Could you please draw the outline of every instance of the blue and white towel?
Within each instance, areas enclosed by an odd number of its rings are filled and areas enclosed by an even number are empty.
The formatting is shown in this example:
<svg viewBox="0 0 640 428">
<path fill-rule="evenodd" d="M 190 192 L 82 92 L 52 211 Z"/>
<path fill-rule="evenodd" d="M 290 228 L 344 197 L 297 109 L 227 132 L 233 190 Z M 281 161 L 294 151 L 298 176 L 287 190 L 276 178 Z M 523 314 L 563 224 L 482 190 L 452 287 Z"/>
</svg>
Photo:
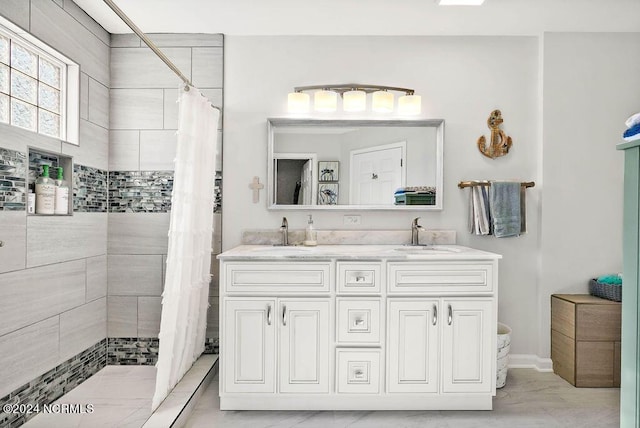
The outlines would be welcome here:
<svg viewBox="0 0 640 428">
<path fill-rule="evenodd" d="M 640 123 L 636 123 L 636 124 L 631 126 L 630 128 L 625 131 L 623 135 L 623 139 L 628 142 L 638 140 L 640 140 Z"/>
<path fill-rule="evenodd" d="M 625 124 L 627 128 L 631 128 L 635 125 L 640 124 L 640 113 L 636 113 L 630 117 L 625 121 Z"/>
</svg>

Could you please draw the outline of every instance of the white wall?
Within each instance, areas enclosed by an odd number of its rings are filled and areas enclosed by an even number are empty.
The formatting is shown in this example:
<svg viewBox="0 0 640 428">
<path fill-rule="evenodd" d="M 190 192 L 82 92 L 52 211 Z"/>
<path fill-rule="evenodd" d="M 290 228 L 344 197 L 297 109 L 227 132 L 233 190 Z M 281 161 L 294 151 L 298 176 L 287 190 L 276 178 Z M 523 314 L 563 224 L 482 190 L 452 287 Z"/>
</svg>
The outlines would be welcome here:
<svg viewBox="0 0 640 428">
<path fill-rule="evenodd" d="M 550 353 L 549 332 L 549 300 L 552 293 L 587 293 L 587 279 L 605 273 L 622 272 L 622 226 L 623 154 L 615 149 L 625 128 L 624 119 L 640 110 L 640 100 L 638 96 L 638 77 L 640 73 L 640 58 L 637 54 L 640 43 L 640 33 L 553 33 L 544 35 L 544 124 L 543 169 L 544 189 L 542 201 L 541 267 L 539 301 L 541 323 L 538 355 L 546 356 Z"/>
<path fill-rule="evenodd" d="M 458 230 L 458 243 L 504 254 L 500 272 L 500 319 L 514 328 L 513 353 L 535 354 L 538 348 L 537 286 L 538 214 L 538 188 L 528 193 L 528 222 L 531 233 L 519 238 L 472 237 L 466 231 L 468 193 L 457 188 L 459 180 L 480 179 L 502 179 L 537 180 L 539 143 L 538 126 L 538 40 L 534 37 L 225 37 L 225 110 L 223 214 L 224 218 L 223 245 L 227 249 L 240 244 L 242 230 L 246 228 L 277 228 L 284 213 L 288 217 L 290 228 L 303 228 L 306 223 L 306 212 L 267 211 L 264 190 L 258 204 L 252 204 L 252 193 L 248 186 L 255 174 L 266 182 L 267 168 L 267 135 L 266 118 L 286 115 L 286 95 L 295 86 L 350 81 L 414 88 L 423 98 L 423 117 L 445 119 L 444 210 L 440 212 L 419 212 L 426 228 Z M 501 109 L 505 120 L 504 129 L 515 141 L 509 156 L 494 160 L 483 157 L 476 148 L 477 137 L 490 134 L 485 122 L 489 114 L 495 108 Z M 416 212 L 362 212 L 362 229 L 408 229 Z M 313 212 L 315 223 L 319 229 L 347 228 L 343 224 L 343 212 Z"/>
</svg>

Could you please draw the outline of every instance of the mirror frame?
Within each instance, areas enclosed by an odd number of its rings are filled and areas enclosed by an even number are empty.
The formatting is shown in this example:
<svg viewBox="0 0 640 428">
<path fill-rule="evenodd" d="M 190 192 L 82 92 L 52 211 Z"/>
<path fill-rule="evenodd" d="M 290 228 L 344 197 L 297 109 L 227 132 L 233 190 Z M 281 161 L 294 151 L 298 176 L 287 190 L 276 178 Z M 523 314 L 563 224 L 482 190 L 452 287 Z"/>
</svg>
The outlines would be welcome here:
<svg viewBox="0 0 640 428">
<path fill-rule="evenodd" d="M 267 118 L 268 143 L 267 188 L 267 205 L 269 210 L 314 210 L 337 211 L 362 211 L 367 210 L 390 211 L 439 211 L 443 209 L 443 177 L 444 173 L 443 168 L 444 158 L 443 154 L 444 136 L 444 119 L 425 119 L 409 120 L 373 119 L 363 120 L 347 119 Z M 339 127 L 357 127 L 361 126 L 374 127 L 429 127 L 436 128 L 436 155 L 437 159 L 436 180 L 436 205 L 281 205 L 275 204 L 274 161 L 274 129 L 280 126 L 320 127 L 324 126 Z"/>
</svg>

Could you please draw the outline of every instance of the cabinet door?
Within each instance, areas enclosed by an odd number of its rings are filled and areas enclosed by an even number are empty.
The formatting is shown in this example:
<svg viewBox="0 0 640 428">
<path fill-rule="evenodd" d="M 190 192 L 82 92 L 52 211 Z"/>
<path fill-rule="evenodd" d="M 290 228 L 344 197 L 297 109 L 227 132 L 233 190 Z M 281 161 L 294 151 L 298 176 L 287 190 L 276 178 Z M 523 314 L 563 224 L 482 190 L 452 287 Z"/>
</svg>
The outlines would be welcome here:
<svg viewBox="0 0 640 428">
<path fill-rule="evenodd" d="M 275 393 L 275 335 L 277 323 L 275 299 L 271 300 L 226 299 L 224 305 L 224 327 L 222 365 L 224 372 L 224 390 L 231 393 L 240 392 L 250 392 Z"/>
<path fill-rule="evenodd" d="M 495 354 L 497 327 L 493 321 L 493 303 L 489 300 L 452 300 L 443 299 L 443 349 L 442 362 L 443 392 L 490 392 L 492 388 L 493 367 L 495 366 Z"/>
<path fill-rule="evenodd" d="M 279 299 L 279 368 L 279 391 L 283 393 L 329 393 L 329 309 L 329 299 Z"/>
<path fill-rule="evenodd" d="M 390 299 L 388 314 L 389 331 L 388 342 L 389 351 L 388 368 L 388 392 L 417 393 L 438 392 L 438 347 L 439 325 L 442 321 L 438 309 L 439 301 L 434 299 L 414 299 L 408 300 Z"/>
</svg>

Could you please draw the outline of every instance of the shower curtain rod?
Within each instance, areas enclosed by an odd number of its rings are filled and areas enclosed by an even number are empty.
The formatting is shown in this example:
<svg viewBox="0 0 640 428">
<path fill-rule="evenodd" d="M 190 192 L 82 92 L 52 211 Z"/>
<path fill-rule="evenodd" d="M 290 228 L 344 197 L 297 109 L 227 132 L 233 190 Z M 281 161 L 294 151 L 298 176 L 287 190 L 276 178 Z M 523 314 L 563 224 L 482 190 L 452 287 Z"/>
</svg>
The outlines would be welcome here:
<svg viewBox="0 0 640 428">
<path fill-rule="evenodd" d="M 103 0 L 111 9 L 135 34 L 166 64 L 185 84 L 185 90 L 188 91 L 193 84 L 166 55 L 162 52 L 136 24 L 115 4 L 113 0 Z M 220 110 L 220 108 L 211 104 L 212 107 Z"/>
</svg>

